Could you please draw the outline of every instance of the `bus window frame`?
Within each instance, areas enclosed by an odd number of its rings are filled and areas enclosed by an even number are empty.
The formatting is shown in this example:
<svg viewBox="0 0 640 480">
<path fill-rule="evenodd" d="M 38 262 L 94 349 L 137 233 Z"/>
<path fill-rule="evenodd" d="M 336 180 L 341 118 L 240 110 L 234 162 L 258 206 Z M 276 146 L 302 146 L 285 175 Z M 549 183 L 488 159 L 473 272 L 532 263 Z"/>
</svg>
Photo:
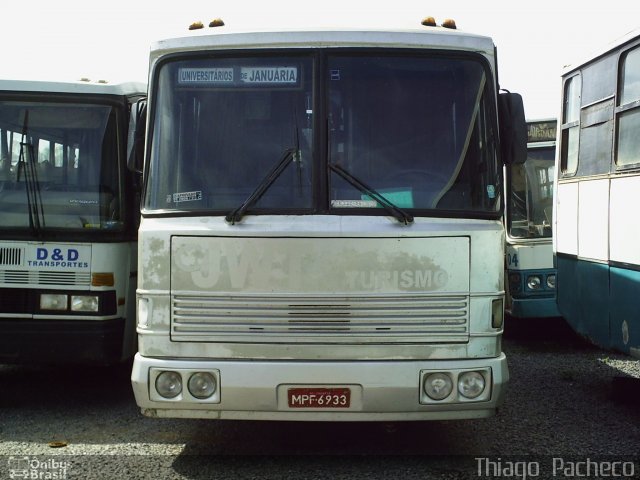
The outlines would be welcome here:
<svg viewBox="0 0 640 480">
<path fill-rule="evenodd" d="M 418 49 L 406 48 L 357 47 L 347 46 L 332 48 L 321 47 L 289 48 L 243 48 L 235 50 L 217 50 L 177 52 L 165 55 L 154 65 L 150 82 L 146 118 L 146 143 L 151 145 L 154 141 L 159 90 L 160 74 L 163 68 L 170 63 L 189 60 L 206 59 L 261 57 L 289 57 L 294 56 L 311 58 L 312 64 L 312 74 L 313 110 L 319 113 L 313 118 L 313 147 L 321 161 L 314 160 L 312 203 L 311 207 L 284 210 L 264 208 L 260 210 L 259 215 L 319 214 L 336 215 L 381 216 L 380 209 L 372 208 L 338 208 L 329 206 L 328 179 L 329 175 L 325 168 L 328 161 L 327 133 L 323 124 L 326 113 L 327 81 L 322 79 L 322 71 L 326 68 L 329 57 L 344 55 L 374 55 L 437 56 L 451 59 L 456 58 L 465 58 L 478 62 L 484 70 L 487 80 L 483 92 L 499 99 L 499 90 L 494 78 L 489 61 L 479 53 L 436 49 L 425 51 Z M 167 210 L 160 208 L 148 208 L 147 203 L 151 181 L 152 147 L 145 146 L 143 153 L 142 185 L 140 216 L 161 218 L 199 216 L 203 214 L 212 215 L 212 210 Z M 446 218 L 501 219 L 505 212 L 504 199 L 501 194 L 494 211 L 455 210 L 418 208 L 411 210 L 414 215 L 438 218 Z M 501 191 L 505 180 L 503 175 L 504 155 L 500 147 L 495 149 L 497 191 Z M 490 140 L 495 147 L 500 127 L 498 106 L 488 101 L 486 108 L 493 112 L 491 127 L 493 134 Z M 522 145 L 526 146 L 526 129 Z M 228 213 L 226 210 L 215 213 L 221 215 Z M 526 160 L 526 148 L 523 155 Z"/>
<path fill-rule="evenodd" d="M 582 91 L 582 73 L 579 71 L 573 75 L 565 79 L 562 86 L 562 107 L 560 127 L 560 138 L 561 142 L 560 155 L 560 167 L 558 175 L 563 178 L 571 178 L 576 177 L 579 169 L 580 158 L 580 134 L 578 138 L 575 169 L 568 171 L 567 166 L 568 155 L 569 133 L 573 128 L 577 128 L 579 132 L 581 124 L 580 120 L 582 107 L 581 103 Z M 565 121 L 565 117 L 567 113 L 567 99 L 568 87 L 575 79 L 578 89 L 577 100 L 577 120 Z"/>
<path fill-rule="evenodd" d="M 614 107 L 615 125 L 613 158 L 612 160 L 614 171 L 622 173 L 640 169 L 640 155 L 637 162 L 619 165 L 618 158 L 620 135 L 620 121 L 626 114 L 635 110 L 636 114 L 640 115 L 640 94 L 637 99 L 622 104 L 622 92 L 624 85 L 623 70 L 626 60 L 631 52 L 636 52 L 640 56 L 640 43 L 635 43 L 628 48 L 621 50 L 618 57 L 616 77 L 616 103 Z"/>
<path fill-rule="evenodd" d="M 96 241 L 98 237 L 107 242 L 112 241 L 117 242 L 124 238 L 131 239 L 136 238 L 139 213 L 135 204 L 135 198 L 129 198 L 128 191 L 130 196 L 135 196 L 131 175 L 126 165 L 127 139 L 121 132 L 122 124 L 128 125 L 130 112 L 126 96 L 117 94 L 101 94 L 85 93 L 22 91 L 7 90 L 0 93 L 0 101 L 6 101 L 55 103 L 62 104 L 81 104 L 91 106 L 101 106 L 110 108 L 110 113 L 115 115 L 116 150 L 118 154 L 118 160 L 117 173 L 120 190 L 118 198 L 121 218 L 124 226 L 120 229 L 61 229 L 53 227 L 47 227 L 47 232 L 62 241 L 70 241 L 74 239 L 90 242 Z M 28 230 L 8 228 L 4 232 L 9 232 L 15 240 L 33 239 L 33 232 Z M 39 143 L 35 144 L 35 152 L 37 156 Z"/>
</svg>

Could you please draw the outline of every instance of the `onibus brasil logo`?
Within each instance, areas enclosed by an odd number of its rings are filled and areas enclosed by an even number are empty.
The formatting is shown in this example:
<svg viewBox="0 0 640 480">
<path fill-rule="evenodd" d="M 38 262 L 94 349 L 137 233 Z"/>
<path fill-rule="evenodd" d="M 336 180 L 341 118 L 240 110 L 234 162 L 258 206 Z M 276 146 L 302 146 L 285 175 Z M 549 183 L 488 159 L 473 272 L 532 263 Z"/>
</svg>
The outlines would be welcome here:
<svg viewBox="0 0 640 480">
<path fill-rule="evenodd" d="M 52 480 L 67 480 L 71 465 L 70 462 L 53 458 L 41 459 L 24 456 L 17 457 L 12 455 L 8 460 L 9 478 L 12 479 Z"/>
</svg>

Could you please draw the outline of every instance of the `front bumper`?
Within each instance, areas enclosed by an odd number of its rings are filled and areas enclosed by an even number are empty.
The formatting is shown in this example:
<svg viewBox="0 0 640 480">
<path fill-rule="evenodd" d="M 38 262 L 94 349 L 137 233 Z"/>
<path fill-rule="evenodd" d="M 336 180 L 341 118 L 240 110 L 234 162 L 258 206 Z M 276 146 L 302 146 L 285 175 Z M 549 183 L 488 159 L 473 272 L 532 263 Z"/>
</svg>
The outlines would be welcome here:
<svg viewBox="0 0 640 480">
<path fill-rule="evenodd" d="M 555 296 L 551 298 L 513 298 L 509 312 L 510 316 L 516 318 L 543 318 L 560 317 L 561 315 L 558 309 Z"/>
<path fill-rule="evenodd" d="M 262 420 L 337 421 L 388 421 L 465 419 L 492 416 L 503 400 L 505 387 L 509 377 L 506 357 L 502 354 L 496 358 L 464 360 L 384 361 L 300 361 L 170 360 L 144 357 L 136 354 L 132 372 L 132 384 L 136 400 L 143 414 L 153 417 L 204 418 Z M 487 376 L 486 392 L 475 401 L 464 398 L 454 392 L 443 401 L 431 401 L 424 393 L 421 385 L 426 375 L 432 372 L 450 372 L 454 379 L 464 371 L 483 371 Z M 178 371 L 184 378 L 183 384 L 185 388 L 188 375 L 193 372 L 212 372 L 218 381 L 218 392 L 208 400 L 196 400 L 186 391 L 172 399 L 162 399 L 155 390 L 154 381 L 159 371 Z M 287 389 L 307 387 L 329 388 L 344 387 L 351 389 L 352 399 L 348 408 L 291 408 L 287 400 Z"/>
<path fill-rule="evenodd" d="M 0 319 L 0 363 L 13 364 L 76 364 L 107 365 L 118 363 L 124 360 L 123 348 L 126 321 L 122 318 L 103 320 L 43 320 L 21 319 Z"/>
</svg>

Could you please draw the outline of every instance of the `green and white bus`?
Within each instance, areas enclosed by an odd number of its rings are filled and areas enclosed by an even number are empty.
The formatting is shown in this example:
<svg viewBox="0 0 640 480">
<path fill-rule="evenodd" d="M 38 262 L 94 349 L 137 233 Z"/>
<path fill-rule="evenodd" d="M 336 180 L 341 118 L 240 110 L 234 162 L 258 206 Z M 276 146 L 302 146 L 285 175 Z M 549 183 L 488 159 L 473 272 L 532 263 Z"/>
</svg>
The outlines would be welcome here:
<svg viewBox="0 0 640 480">
<path fill-rule="evenodd" d="M 134 174 L 127 169 L 126 151 L 130 105 L 146 93 L 146 85 L 136 83 L 110 84 L 84 81 L 66 82 L 2 80 L 0 87 L 0 363 L 74 363 L 113 364 L 131 358 L 135 352 L 135 289 L 137 278 L 137 228 L 139 220 L 139 193 Z"/>
<path fill-rule="evenodd" d="M 138 321 L 139 351 L 134 360 L 132 382 L 137 404 L 146 416 L 325 421 L 462 419 L 490 416 L 501 403 L 508 378 L 507 360 L 501 349 L 504 297 L 503 163 L 526 159 L 526 128 L 520 95 L 499 92 L 494 44 L 490 38 L 457 31 L 451 21 L 440 27 L 430 20 L 403 30 L 297 30 L 233 31 L 217 22 L 183 37 L 152 44 L 144 171 L 145 177 L 139 247 Z"/>
<path fill-rule="evenodd" d="M 556 302 L 556 273 L 553 263 L 552 238 L 552 222 L 557 121 L 553 118 L 527 121 L 528 140 L 527 157 L 526 163 L 505 166 L 506 200 L 505 204 L 506 238 L 507 243 L 506 252 L 506 311 L 512 318 L 539 318 L 560 316 Z"/>
<path fill-rule="evenodd" d="M 632 211 L 640 203 L 640 31 L 634 31 L 582 62 L 568 67 L 563 72 L 562 120 L 557 171 L 557 195 L 555 207 L 554 251 L 558 273 L 558 306 L 564 318 L 576 331 L 596 345 L 640 357 L 640 248 L 640 217 Z"/>
</svg>

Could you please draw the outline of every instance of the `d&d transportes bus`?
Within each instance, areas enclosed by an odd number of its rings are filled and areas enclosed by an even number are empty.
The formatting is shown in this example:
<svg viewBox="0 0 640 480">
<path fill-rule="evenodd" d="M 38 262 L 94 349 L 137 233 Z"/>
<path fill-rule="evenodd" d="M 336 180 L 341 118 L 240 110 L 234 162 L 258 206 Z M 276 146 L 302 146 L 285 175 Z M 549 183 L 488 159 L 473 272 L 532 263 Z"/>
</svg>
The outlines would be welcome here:
<svg viewBox="0 0 640 480">
<path fill-rule="evenodd" d="M 137 265 L 136 231 L 139 218 L 139 195 L 134 176 L 126 167 L 126 150 L 130 104 L 147 93 L 145 85 L 130 83 L 119 84 L 2 80 L 0 87 L 0 363 L 80 363 L 113 364 L 131 358 L 135 352 L 135 293 Z"/>
</svg>

